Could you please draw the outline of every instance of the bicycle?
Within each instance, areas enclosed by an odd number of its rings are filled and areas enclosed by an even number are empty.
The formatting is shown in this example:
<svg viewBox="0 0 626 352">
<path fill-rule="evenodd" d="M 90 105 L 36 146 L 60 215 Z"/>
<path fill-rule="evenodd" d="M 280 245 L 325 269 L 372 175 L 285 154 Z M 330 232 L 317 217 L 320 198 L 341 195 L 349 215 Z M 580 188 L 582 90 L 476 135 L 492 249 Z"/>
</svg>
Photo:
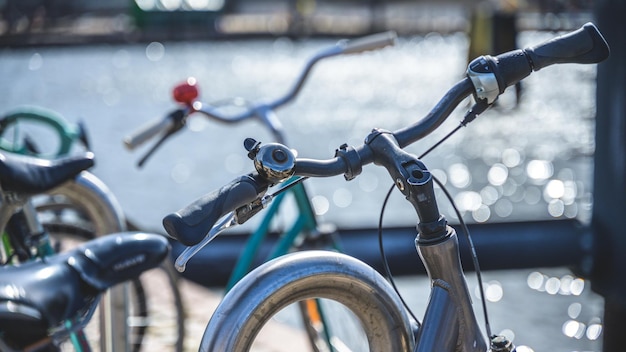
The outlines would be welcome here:
<svg viewBox="0 0 626 352">
<path fill-rule="evenodd" d="M 34 260 L 18 266 L 0 266 L 0 281 L 3 289 L 0 293 L 0 349 L 7 352 L 24 351 L 58 351 L 68 339 L 76 351 L 91 351 L 89 343 L 85 338 L 83 330 L 93 315 L 102 294 L 115 285 L 130 280 L 143 272 L 155 268 L 168 254 L 168 245 L 163 236 L 138 232 L 112 234 L 89 241 L 74 249 L 65 253 L 52 255 L 43 260 Z"/>
<path fill-rule="evenodd" d="M 490 107 L 503 92 L 535 71 L 557 63 L 594 64 L 602 61 L 609 56 L 609 46 L 593 23 L 587 23 L 580 29 L 536 46 L 492 56 L 482 56 L 469 63 L 466 77 L 453 86 L 422 120 L 394 132 L 375 128 L 367 137 L 363 145 L 357 147 L 341 146 L 333 159 L 323 160 L 299 158 L 289 147 L 275 143 L 262 144 L 250 139 L 243 143 L 254 163 L 255 172 L 245 175 L 202 197 L 187 207 L 164 217 L 163 224 L 170 237 L 202 247 L 222 231 L 246 221 L 269 203 L 275 195 L 269 189 L 297 176 L 298 182 L 310 177 L 329 177 L 343 174 L 347 181 L 361 174 L 363 166 L 372 163 L 385 167 L 394 182 L 389 194 L 396 188 L 406 197 L 418 216 L 416 247 L 431 281 L 431 293 L 423 322 L 411 315 L 391 283 L 369 266 L 343 254 L 326 251 L 299 252 L 286 255 L 259 266 L 237 283 L 222 300 L 207 325 L 200 347 L 201 351 L 248 351 L 255 338 L 269 318 L 288 305 L 306 299 L 320 297 L 335 300 L 349 308 L 361 321 L 370 349 L 374 351 L 514 351 L 515 347 L 506 337 L 493 335 L 487 317 L 484 293 L 482 301 L 485 318 L 485 333 L 480 330 L 471 302 L 460 259 L 456 232 L 439 212 L 434 183 L 446 192 L 421 160 L 429 152 Z M 456 107 L 472 94 L 475 102 L 457 127 L 419 157 L 406 152 L 403 148 L 421 139 L 437 129 Z M 475 269 L 480 283 L 480 270 L 475 252 L 472 248 Z M 385 200 L 378 227 L 381 234 Z"/>
<path fill-rule="evenodd" d="M 59 351 L 65 341 L 70 341 L 75 351 L 91 351 L 84 329 L 101 301 L 100 296 L 117 284 L 135 279 L 138 275 L 159 265 L 169 252 L 169 246 L 163 236 L 145 233 L 118 233 L 100 237 L 61 254 L 54 253 L 46 234 L 29 211 L 18 213 L 29 202 L 31 195 L 51 189 L 65 182 L 93 164 L 93 154 L 88 153 L 83 156 L 63 158 L 50 162 L 38 159 L 2 154 L 0 160 L 0 176 L 2 205 L 0 209 L 0 229 L 9 236 L 3 236 L 2 246 L 3 264 L 11 264 L 16 260 L 20 265 L 3 265 L 0 270 L 0 348 L 4 351 Z M 111 337 L 101 336 L 104 346 Z"/>
<path fill-rule="evenodd" d="M 116 198 L 104 183 L 88 171 L 84 170 L 79 174 L 56 187 L 28 197 L 8 222 L 10 231 L 4 231 L 4 257 L 15 255 L 20 263 L 66 250 L 82 242 L 109 234 L 138 229 L 127 221 Z M 103 302 L 99 308 L 99 336 L 89 335 L 93 342 L 99 341 L 101 351 L 127 350 L 131 349 L 137 351 L 147 344 L 172 346 L 176 351 L 182 351 L 184 339 L 184 316 L 182 298 L 177 285 L 178 277 L 170 261 L 164 261 L 158 268 L 130 281 L 128 287 L 115 287 L 103 296 Z M 26 106 L 15 109 L 4 115 L 0 121 L 0 149 L 53 160 L 67 155 L 79 148 L 89 150 L 89 141 L 83 123 L 71 124 L 55 111 L 33 106 Z M 159 282 L 169 289 L 160 293 L 167 292 L 166 300 L 172 301 L 171 306 L 156 311 L 153 290 L 148 289 Z M 176 338 L 171 342 L 156 342 L 149 334 L 168 326 L 175 332 Z"/>
<path fill-rule="evenodd" d="M 51 161 L 17 155 L 1 154 L 0 163 L 0 177 L 2 205 L 0 209 L 0 228 L 3 232 L 2 253 L 3 264 L 0 268 L 0 280 L 3 286 L 0 297 L 0 339 L 2 350 L 11 351 L 15 348 L 26 350 L 57 350 L 57 345 L 70 338 L 76 351 L 90 351 L 83 329 L 98 305 L 100 295 L 118 283 L 132 279 L 140 273 L 157 266 L 167 255 L 170 247 L 162 236 L 143 233 L 124 234 L 120 233 L 99 239 L 59 255 L 55 254 L 46 232 L 37 221 L 30 199 L 32 195 L 52 189 L 74 177 L 93 165 L 93 153 L 83 155 L 58 159 Z M 102 340 L 108 340 L 107 336 L 101 336 Z"/>
<path fill-rule="evenodd" d="M 153 138 L 159 138 L 139 160 L 137 165 L 141 168 L 159 147 L 174 134 L 182 130 L 190 116 L 199 114 L 211 120 L 226 124 L 235 124 L 255 119 L 261 122 L 271 133 L 274 140 L 279 143 L 286 143 L 286 134 L 275 111 L 279 108 L 293 101 L 302 88 L 315 64 L 324 59 L 340 55 L 354 54 L 386 47 L 394 44 L 396 37 L 395 32 L 386 32 L 339 43 L 315 54 L 307 61 L 292 88 L 284 95 L 271 101 L 255 103 L 239 97 L 225 100 L 211 104 L 206 104 L 197 100 L 199 93 L 196 78 L 190 78 L 175 87 L 172 96 L 182 107 L 169 113 L 165 118 L 150 122 L 123 140 L 128 149 L 133 150 Z M 242 249 L 226 285 L 226 293 L 257 264 L 285 254 L 292 250 L 299 250 L 315 248 L 326 248 L 341 251 L 341 245 L 332 226 L 325 226 L 319 223 L 306 189 L 302 183 L 295 183 L 279 195 L 267 211 L 259 225 L 253 230 Z M 328 320 L 320 302 L 310 301 L 300 307 L 303 320 L 313 347 L 317 350 L 324 350 L 328 348 L 323 345 L 330 345 L 324 321 Z M 278 216 L 279 210 L 285 206 L 287 194 L 293 195 L 295 218 L 287 227 L 267 254 L 261 248 L 272 232 L 271 226 Z M 187 260 L 196 253 L 192 249 L 183 252 L 174 265 L 181 273 L 185 271 Z M 241 111 L 233 113 L 232 109 Z M 183 244 L 189 244 L 183 239 Z"/>
</svg>

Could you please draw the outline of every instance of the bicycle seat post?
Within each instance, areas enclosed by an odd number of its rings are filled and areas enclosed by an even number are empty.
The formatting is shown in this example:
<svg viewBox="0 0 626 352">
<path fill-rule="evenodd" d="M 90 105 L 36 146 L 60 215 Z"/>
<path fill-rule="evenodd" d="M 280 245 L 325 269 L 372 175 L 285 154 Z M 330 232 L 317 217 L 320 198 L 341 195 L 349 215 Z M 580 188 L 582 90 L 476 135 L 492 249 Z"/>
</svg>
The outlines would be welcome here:
<svg viewBox="0 0 626 352">
<path fill-rule="evenodd" d="M 0 188 L 0 229 L 4 230 L 11 216 L 21 208 L 24 204 L 27 201 L 21 197 L 16 192 L 5 191 Z"/>
</svg>

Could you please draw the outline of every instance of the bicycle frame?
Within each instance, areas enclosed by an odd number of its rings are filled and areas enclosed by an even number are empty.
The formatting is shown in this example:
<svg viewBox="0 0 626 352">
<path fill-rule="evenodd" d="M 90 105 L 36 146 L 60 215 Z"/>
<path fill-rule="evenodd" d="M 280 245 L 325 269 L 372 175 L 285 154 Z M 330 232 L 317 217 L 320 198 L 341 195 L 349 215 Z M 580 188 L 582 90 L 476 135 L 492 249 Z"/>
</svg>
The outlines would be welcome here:
<svg viewBox="0 0 626 352">
<path fill-rule="evenodd" d="M 55 133 L 59 139 L 58 149 L 50 153 L 36 153 L 28 149 L 27 146 L 15 141 L 9 142 L 1 138 L 0 139 L 0 149 L 20 154 L 31 155 L 35 154 L 40 157 L 49 158 L 57 157 L 68 154 L 75 142 L 80 141 L 87 146 L 86 132 L 81 124 L 70 124 L 64 121 L 63 117 L 59 114 L 53 111 L 33 106 L 28 106 L 17 109 L 3 116 L 0 121 L 0 137 L 4 134 L 8 127 L 15 125 L 15 133 L 19 133 L 18 126 L 20 121 L 31 121 L 50 127 Z"/>
<path fill-rule="evenodd" d="M 0 209 L 0 229 L 2 233 L 2 253 L 0 253 L 3 264 L 10 264 L 10 256 L 15 250 L 10 234 L 6 232 L 8 224 L 13 216 L 16 216 L 18 223 L 15 230 L 21 232 L 14 235 L 17 237 L 22 237 L 13 239 L 21 242 L 30 241 L 32 237 L 38 237 L 36 246 L 35 253 L 26 253 L 27 258 L 20 258 L 25 260 L 30 258 L 47 256 L 54 253 L 42 226 L 37 220 L 36 212 L 32 203 L 29 198 L 23 198 L 0 191 L 1 204 Z M 23 229 L 26 233 L 21 233 Z"/>
<path fill-rule="evenodd" d="M 463 346 L 461 351 L 487 351 L 487 346 L 484 337 L 480 330 L 472 308 L 470 296 L 460 262 L 458 242 L 453 229 L 449 228 L 447 232 L 439 243 L 433 244 L 416 239 L 416 246 L 431 281 L 431 293 L 422 326 L 416 338 L 416 351 L 457 351 L 457 346 Z"/>
<path fill-rule="evenodd" d="M 42 258 L 54 254 L 54 250 L 50 244 L 49 238 L 43 227 L 37 220 L 37 213 L 29 197 L 23 198 L 19 195 L 6 193 L 0 190 L 0 197 L 1 201 L 0 212 L 0 230 L 2 238 L 0 245 L 1 250 L 0 255 L 3 265 L 17 264 L 10 261 L 11 256 L 15 250 L 14 246 L 12 245 L 13 241 L 20 241 L 19 245 L 24 245 L 28 251 L 32 246 L 26 246 L 26 242 L 36 239 L 35 252 L 25 253 L 25 257 L 19 260 L 30 260 L 36 258 Z M 66 321 L 63 325 L 64 329 L 61 329 L 52 339 L 70 337 L 74 348 L 77 352 L 86 352 L 90 349 L 83 349 L 85 337 L 82 329 L 91 316 L 91 314 L 80 321 L 76 322 L 70 321 Z M 7 226 L 12 218 L 17 222 L 11 232 L 7 232 Z M 91 313 L 95 310 L 95 305 L 91 308 Z"/>
<path fill-rule="evenodd" d="M 16 153 L 51 159 L 67 155 L 75 145 L 79 144 L 86 149 L 90 149 L 86 130 L 82 123 L 71 123 L 65 120 L 61 114 L 51 110 L 34 106 L 24 106 L 11 111 L 0 119 L 0 149 Z M 79 205 L 89 216 L 93 231 L 97 236 L 127 230 L 126 218 L 115 196 L 102 181 L 89 172 L 83 172 L 76 178 L 48 192 L 49 196 L 61 196 L 73 204 Z M 117 324 L 116 322 L 127 321 L 130 290 L 127 284 L 112 288 L 103 294 L 99 306 L 99 316 L 101 329 L 100 350 L 108 352 L 131 349 L 131 345 L 140 343 L 141 339 L 136 338 L 132 341 L 125 324 Z M 57 150 L 42 152 L 28 144 L 28 140 L 19 141 L 18 135 L 21 121 L 32 122 L 50 129 L 59 142 Z M 36 203 L 36 210 L 28 200 L 24 205 L 28 208 L 25 213 L 28 219 L 34 219 L 39 211 L 57 207 L 54 203 L 45 204 Z M 47 237 L 42 239 L 42 249 L 38 251 L 38 255 L 47 255 L 55 253 Z M 2 139 L 3 134 L 8 132 L 8 127 L 13 127 L 14 136 L 12 141 Z M 9 241 L 5 239 L 5 257 L 11 250 Z M 81 350 L 79 341 L 72 340 L 77 351 Z M 183 337 L 184 326 L 180 325 L 178 335 Z M 182 350 L 182 337 L 177 342 L 177 348 Z M 172 284 L 176 297 L 180 298 L 177 288 Z M 167 272 L 174 276 L 174 270 L 168 268 Z M 32 224 L 41 228 L 41 224 L 35 224 L 36 218 Z M 141 330 L 146 327 L 136 327 Z M 139 314 L 144 314 L 142 310 Z"/>
<path fill-rule="evenodd" d="M 103 234 L 126 231 L 124 216 L 116 199 L 104 183 L 87 171 L 83 171 L 75 178 L 50 191 L 48 195 L 58 194 L 66 196 L 72 201 L 83 202 L 89 205 L 89 213 L 99 214 L 99 218 L 94 219 L 95 232 Z M 2 198 L 2 204 L 0 208 L 0 225 L 3 235 L 1 256 L 4 262 L 12 251 L 7 235 L 4 231 L 8 222 L 16 212 L 22 212 L 26 220 L 27 230 L 26 236 L 33 234 L 43 234 L 39 241 L 37 253 L 29 253 L 33 258 L 46 256 L 54 253 L 47 234 L 37 219 L 37 212 L 30 197 L 25 197 L 0 191 Z M 123 321 L 122 316 L 126 316 L 128 291 L 126 284 L 112 288 L 102 295 L 99 306 L 101 311 L 99 323 L 103 326 L 113 327 L 116 331 L 108 329 L 102 335 L 100 339 L 100 351 L 128 350 L 130 343 L 125 327 L 120 324 L 112 324 L 116 321 Z M 80 341 L 85 340 L 81 335 L 82 331 L 72 332 L 72 342 L 76 351 L 83 351 Z"/>
</svg>

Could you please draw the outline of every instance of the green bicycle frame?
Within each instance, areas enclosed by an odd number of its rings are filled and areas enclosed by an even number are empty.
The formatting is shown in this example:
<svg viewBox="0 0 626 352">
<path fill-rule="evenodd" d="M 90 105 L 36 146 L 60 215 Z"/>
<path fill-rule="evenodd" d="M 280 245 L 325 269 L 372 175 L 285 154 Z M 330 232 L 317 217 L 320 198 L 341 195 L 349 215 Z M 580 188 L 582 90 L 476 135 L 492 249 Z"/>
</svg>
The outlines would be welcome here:
<svg viewBox="0 0 626 352">
<path fill-rule="evenodd" d="M 18 139 L 19 130 L 18 127 L 18 122 L 22 120 L 31 121 L 50 127 L 55 131 L 59 142 L 58 149 L 52 153 L 45 153 L 37 154 L 38 157 L 51 158 L 61 156 L 69 153 L 74 142 L 82 137 L 84 133 L 78 125 L 71 124 L 67 123 L 61 115 L 51 110 L 32 106 L 27 106 L 15 110 L 2 117 L 0 121 L 0 149 L 19 154 L 30 155 L 34 154 Z M 2 137 L 11 125 L 15 125 L 13 140 L 12 142 Z"/>
</svg>

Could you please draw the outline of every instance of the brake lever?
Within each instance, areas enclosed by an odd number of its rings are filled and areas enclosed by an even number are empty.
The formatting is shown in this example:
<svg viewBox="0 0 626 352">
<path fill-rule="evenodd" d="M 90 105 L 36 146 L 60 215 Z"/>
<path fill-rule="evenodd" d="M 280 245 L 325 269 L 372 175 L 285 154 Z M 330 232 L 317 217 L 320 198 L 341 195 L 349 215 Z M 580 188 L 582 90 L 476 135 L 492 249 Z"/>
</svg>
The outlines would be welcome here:
<svg viewBox="0 0 626 352">
<path fill-rule="evenodd" d="M 138 162 L 137 165 L 140 169 L 145 163 L 162 144 L 170 137 L 184 127 L 187 114 L 185 109 L 178 109 L 170 113 L 169 117 L 174 122 L 172 126 L 148 151 Z"/>
<path fill-rule="evenodd" d="M 177 258 L 175 262 L 175 267 L 177 271 L 181 273 L 185 271 L 187 262 L 203 248 L 211 242 L 218 235 L 223 231 L 237 223 L 234 212 L 231 212 L 223 217 L 209 232 L 205 238 L 200 242 L 193 246 L 187 247 Z"/>
<path fill-rule="evenodd" d="M 259 198 L 249 204 L 245 205 L 226 215 L 220 219 L 216 225 L 212 228 L 204 239 L 196 245 L 188 247 L 178 256 L 175 262 L 175 267 L 177 271 L 184 272 L 188 261 L 223 231 L 235 225 L 244 223 L 268 205 L 276 196 L 308 178 L 309 177 L 300 177 L 285 185 L 272 194 L 269 194 Z"/>
</svg>

